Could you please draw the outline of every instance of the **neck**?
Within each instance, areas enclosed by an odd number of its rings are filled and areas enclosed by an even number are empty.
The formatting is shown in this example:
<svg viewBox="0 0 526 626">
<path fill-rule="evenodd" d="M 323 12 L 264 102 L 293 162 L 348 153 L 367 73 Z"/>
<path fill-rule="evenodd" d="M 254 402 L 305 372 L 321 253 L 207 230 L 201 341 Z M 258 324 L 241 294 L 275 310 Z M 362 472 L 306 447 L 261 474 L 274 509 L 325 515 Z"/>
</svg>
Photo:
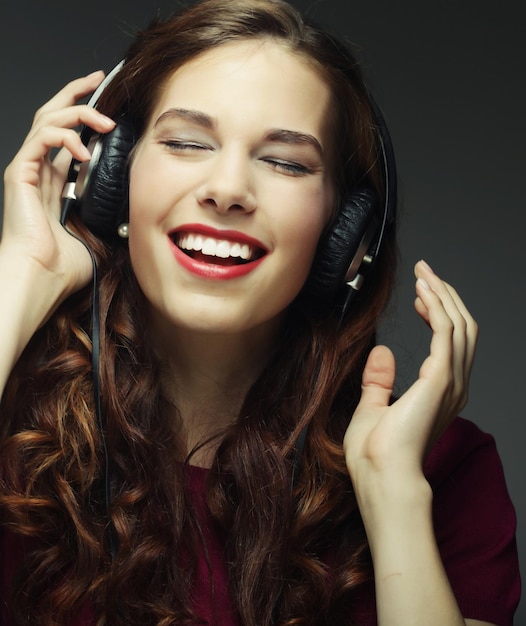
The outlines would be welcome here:
<svg viewBox="0 0 526 626">
<path fill-rule="evenodd" d="M 184 329 L 171 329 L 169 337 L 156 337 L 157 350 L 164 364 L 163 381 L 166 395 L 174 407 L 174 417 L 186 440 L 186 448 L 189 453 L 197 444 L 219 435 L 237 419 L 247 392 L 260 375 L 273 353 L 279 331 L 276 327 L 269 335 L 269 328 L 252 330 L 241 334 L 214 334 Z M 219 442 L 217 438 L 192 457 L 192 463 L 209 466 Z"/>
</svg>

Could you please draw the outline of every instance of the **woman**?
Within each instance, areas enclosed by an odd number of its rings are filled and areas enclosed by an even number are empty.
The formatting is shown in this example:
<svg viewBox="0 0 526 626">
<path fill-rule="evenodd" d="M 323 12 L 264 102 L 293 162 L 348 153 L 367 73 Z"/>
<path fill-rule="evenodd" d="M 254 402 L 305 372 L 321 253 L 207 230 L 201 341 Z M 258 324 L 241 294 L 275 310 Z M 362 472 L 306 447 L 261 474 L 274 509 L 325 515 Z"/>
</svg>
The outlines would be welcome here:
<svg viewBox="0 0 526 626">
<path fill-rule="evenodd" d="M 319 257 L 353 190 L 364 188 L 381 199 L 387 182 L 374 109 L 352 56 L 332 38 L 305 24 L 289 6 L 276 0 L 206 0 L 170 20 L 153 24 L 132 44 L 123 67 L 102 94 L 97 110 L 76 103 L 100 84 L 100 72 L 70 83 L 37 113 L 31 132 L 6 173 L 5 221 L 0 256 L 1 303 L 2 465 L 3 623 L 14 624 L 429 624 L 510 624 L 518 593 L 513 514 L 492 440 L 455 416 L 464 405 L 478 330 L 458 295 L 423 262 L 416 264 L 416 310 L 433 331 L 430 352 L 413 387 L 393 403 L 394 360 L 387 347 L 374 347 L 376 327 L 392 288 L 394 265 L 394 215 L 387 211 L 384 238 L 364 284 L 345 312 L 347 285 L 318 272 Z M 73 129 L 78 123 L 117 140 L 129 170 L 100 185 L 109 196 L 111 227 L 92 215 L 109 201 L 95 189 L 62 229 L 60 197 L 71 157 L 84 164 L 91 156 Z M 90 375 L 100 330 L 100 377 Z M 481 502 L 481 491 L 498 504 L 498 516 Z M 93 293 L 101 298 L 94 323 L 91 319 Z M 371 203 L 372 220 L 383 221 L 382 209 Z M 64 147 L 52 164 L 47 155 L 55 147 Z M 94 273 L 101 283 L 94 291 L 89 284 Z"/>
</svg>

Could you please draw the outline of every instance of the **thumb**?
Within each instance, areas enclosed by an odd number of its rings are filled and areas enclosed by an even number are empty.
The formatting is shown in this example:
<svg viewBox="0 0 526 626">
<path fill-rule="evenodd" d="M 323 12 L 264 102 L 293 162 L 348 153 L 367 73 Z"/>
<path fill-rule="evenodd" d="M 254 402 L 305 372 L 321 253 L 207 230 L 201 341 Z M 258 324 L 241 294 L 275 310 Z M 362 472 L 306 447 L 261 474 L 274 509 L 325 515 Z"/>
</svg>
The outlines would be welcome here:
<svg viewBox="0 0 526 626">
<path fill-rule="evenodd" d="M 390 349 L 385 346 L 380 345 L 375 347 L 370 353 L 365 366 L 362 377 L 362 394 L 360 404 L 374 406 L 387 406 L 390 402 L 393 390 L 396 370 L 395 359 L 393 354 Z"/>
</svg>

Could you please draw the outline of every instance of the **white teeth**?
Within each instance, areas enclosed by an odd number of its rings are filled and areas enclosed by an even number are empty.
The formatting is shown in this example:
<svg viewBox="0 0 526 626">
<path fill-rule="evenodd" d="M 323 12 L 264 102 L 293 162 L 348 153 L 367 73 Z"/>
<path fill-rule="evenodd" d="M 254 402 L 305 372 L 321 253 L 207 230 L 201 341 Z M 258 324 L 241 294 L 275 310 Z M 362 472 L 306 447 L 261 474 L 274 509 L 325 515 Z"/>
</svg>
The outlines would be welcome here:
<svg viewBox="0 0 526 626">
<path fill-rule="evenodd" d="M 217 243 L 215 255 L 222 258 L 227 258 L 232 255 L 231 254 L 230 249 L 231 251 L 231 247 L 228 241 L 219 241 L 221 242 Z"/>
<path fill-rule="evenodd" d="M 176 242 L 181 249 L 199 251 L 208 256 L 215 256 L 221 258 L 240 258 L 247 261 L 251 259 L 255 254 L 255 250 L 247 244 L 242 244 L 225 240 L 219 240 L 209 237 L 204 237 L 198 234 L 187 233 L 179 236 Z"/>
<path fill-rule="evenodd" d="M 240 253 L 239 255 L 242 259 L 247 260 L 249 259 L 251 255 L 251 251 L 249 246 L 247 244 L 243 244 L 240 249 Z"/>
<path fill-rule="evenodd" d="M 204 243 L 202 247 L 202 253 L 209 256 L 216 256 L 216 252 L 217 244 L 216 240 L 209 238 L 207 238 Z"/>
</svg>

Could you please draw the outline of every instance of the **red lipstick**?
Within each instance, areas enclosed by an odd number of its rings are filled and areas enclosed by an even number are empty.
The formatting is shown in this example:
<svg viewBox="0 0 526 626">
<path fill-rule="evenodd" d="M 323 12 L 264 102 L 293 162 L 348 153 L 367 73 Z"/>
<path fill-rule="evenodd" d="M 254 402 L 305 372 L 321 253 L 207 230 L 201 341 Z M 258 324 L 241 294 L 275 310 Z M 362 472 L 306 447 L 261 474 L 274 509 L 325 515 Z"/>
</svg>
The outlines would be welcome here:
<svg viewBox="0 0 526 626">
<path fill-rule="evenodd" d="M 182 267 L 194 275 L 211 280 L 229 280 L 243 276 L 251 272 L 259 266 L 264 259 L 267 252 L 266 247 L 258 240 L 239 231 L 218 229 L 201 224 L 184 224 L 169 233 L 171 248 L 175 258 Z"/>
</svg>

